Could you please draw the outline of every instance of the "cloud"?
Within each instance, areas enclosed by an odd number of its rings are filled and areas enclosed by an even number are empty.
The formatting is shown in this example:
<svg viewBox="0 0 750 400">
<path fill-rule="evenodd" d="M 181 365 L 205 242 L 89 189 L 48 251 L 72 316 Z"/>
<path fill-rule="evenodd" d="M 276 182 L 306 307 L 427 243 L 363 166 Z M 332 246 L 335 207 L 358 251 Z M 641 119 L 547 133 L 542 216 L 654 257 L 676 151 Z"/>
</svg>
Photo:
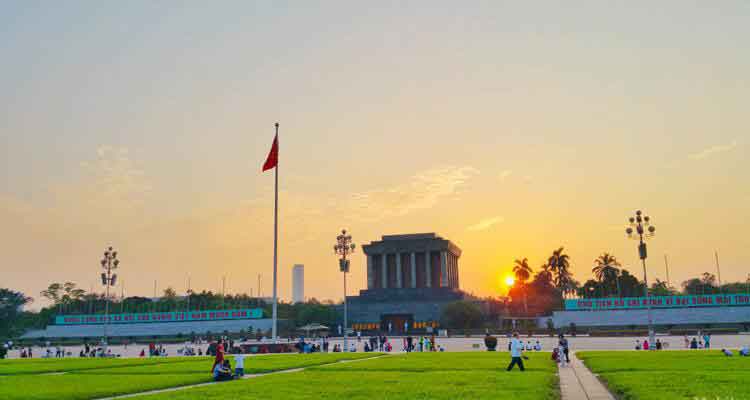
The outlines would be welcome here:
<svg viewBox="0 0 750 400">
<path fill-rule="evenodd" d="M 376 220 L 391 216 L 402 216 L 416 210 L 433 208 L 440 200 L 454 196 L 466 182 L 480 171 L 470 166 L 452 167 L 436 168 L 418 173 L 411 177 L 408 182 L 388 188 L 355 193 L 350 196 L 345 206 L 351 210 L 353 214 L 364 220 Z"/>
<path fill-rule="evenodd" d="M 702 160 L 718 154 L 730 151 L 737 147 L 737 141 L 732 141 L 731 143 L 723 145 L 715 145 L 707 148 L 697 153 L 689 155 L 689 158 L 695 160 Z"/>
<path fill-rule="evenodd" d="M 505 170 L 499 173 L 499 180 L 502 182 L 512 175 L 513 171 L 511 170 Z"/>
<path fill-rule="evenodd" d="M 469 231 L 482 231 L 488 229 L 493 226 L 500 223 L 504 222 L 504 217 L 500 216 L 484 219 L 477 223 L 466 228 Z"/>
</svg>

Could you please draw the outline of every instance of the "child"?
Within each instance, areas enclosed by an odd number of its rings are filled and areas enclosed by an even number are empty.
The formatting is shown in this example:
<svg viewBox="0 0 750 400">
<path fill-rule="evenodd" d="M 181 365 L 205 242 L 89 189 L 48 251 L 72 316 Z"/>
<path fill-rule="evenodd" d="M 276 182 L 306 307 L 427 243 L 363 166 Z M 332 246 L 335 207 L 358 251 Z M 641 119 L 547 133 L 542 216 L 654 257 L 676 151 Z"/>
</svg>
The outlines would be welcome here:
<svg viewBox="0 0 750 400">
<path fill-rule="evenodd" d="M 235 364 L 235 376 L 238 377 L 243 377 L 244 375 L 244 363 L 245 355 L 243 354 L 238 354 L 234 356 Z"/>
<path fill-rule="evenodd" d="M 559 347 L 555 347 L 553 350 L 552 355 L 552 359 L 562 367 L 566 366 L 565 365 L 565 359 L 561 354 Z"/>
</svg>

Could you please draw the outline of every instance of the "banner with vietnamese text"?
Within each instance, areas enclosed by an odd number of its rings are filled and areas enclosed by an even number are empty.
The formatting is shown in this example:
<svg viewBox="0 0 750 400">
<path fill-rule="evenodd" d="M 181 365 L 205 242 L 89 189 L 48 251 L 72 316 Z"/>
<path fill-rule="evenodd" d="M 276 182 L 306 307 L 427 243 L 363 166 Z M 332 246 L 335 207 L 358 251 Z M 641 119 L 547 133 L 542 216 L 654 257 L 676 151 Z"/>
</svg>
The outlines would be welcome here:
<svg viewBox="0 0 750 400">
<path fill-rule="evenodd" d="M 746 294 L 733 294 L 729 295 L 699 295 L 677 296 L 650 296 L 651 308 L 673 308 L 696 307 L 744 306 L 750 306 L 750 295 Z M 628 297 L 624 298 L 577 299 L 565 299 L 565 310 L 569 311 L 641 309 L 647 308 L 648 302 L 646 297 Z"/>
<path fill-rule="evenodd" d="M 176 322 L 199 321 L 227 320 L 248 319 L 257 319 L 263 317 L 262 309 L 259 308 L 255 309 L 215 310 L 180 312 L 131 313 L 119 314 L 109 314 L 109 324 L 147 323 L 154 322 Z M 93 315 L 59 315 L 55 317 L 55 325 L 78 325 L 101 324 L 105 324 L 105 315 L 101 314 Z"/>
</svg>

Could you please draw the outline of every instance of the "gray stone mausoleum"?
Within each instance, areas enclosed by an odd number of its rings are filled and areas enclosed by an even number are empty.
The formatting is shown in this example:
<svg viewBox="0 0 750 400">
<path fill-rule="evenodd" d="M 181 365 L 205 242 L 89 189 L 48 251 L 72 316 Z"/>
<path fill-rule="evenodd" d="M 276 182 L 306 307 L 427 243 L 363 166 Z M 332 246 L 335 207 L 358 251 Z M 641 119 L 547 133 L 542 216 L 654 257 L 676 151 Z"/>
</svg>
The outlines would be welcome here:
<svg viewBox="0 0 750 400">
<path fill-rule="evenodd" d="M 367 290 L 361 290 L 359 296 L 347 296 L 349 319 L 354 330 L 381 330 L 393 333 L 401 333 L 405 330 L 421 330 L 436 327 L 440 318 L 443 306 L 448 303 L 464 299 L 465 295 L 459 288 L 459 272 L 458 261 L 462 251 L 453 243 L 433 233 L 386 235 L 380 240 L 361 246 L 367 257 Z"/>
</svg>

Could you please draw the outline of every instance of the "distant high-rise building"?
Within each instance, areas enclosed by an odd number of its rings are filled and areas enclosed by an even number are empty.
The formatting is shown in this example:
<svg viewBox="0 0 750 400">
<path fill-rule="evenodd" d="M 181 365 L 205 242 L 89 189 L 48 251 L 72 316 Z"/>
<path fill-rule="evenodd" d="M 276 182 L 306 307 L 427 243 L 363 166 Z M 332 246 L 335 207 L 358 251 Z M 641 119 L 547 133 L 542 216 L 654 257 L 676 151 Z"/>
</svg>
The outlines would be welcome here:
<svg viewBox="0 0 750 400">
<path fill-rule="evenodd" d="M 300 264 L 295 264 L 293 267 L 293 278 L 292 287 L 293 293 L 292 297 L 293 303 L 304 302 L 304 265 Z"/>
</svg>

